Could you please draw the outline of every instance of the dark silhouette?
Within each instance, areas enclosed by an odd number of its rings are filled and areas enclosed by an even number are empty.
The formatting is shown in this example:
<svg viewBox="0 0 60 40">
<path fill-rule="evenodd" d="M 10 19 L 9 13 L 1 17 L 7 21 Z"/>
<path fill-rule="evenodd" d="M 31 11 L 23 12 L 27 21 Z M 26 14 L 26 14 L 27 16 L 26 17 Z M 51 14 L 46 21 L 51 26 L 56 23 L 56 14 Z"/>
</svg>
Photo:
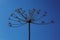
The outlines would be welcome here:
<svg viewBox="0 0 60 40">
<path fill-rule="evenodd" d="M 28 40 L 30 40 L 30 31 L 31 33 L 30 28 L 31 23 L 34 24 L 40 25 L 44 25 L 54 23 L 54 21 L 52 20 L 48 22 L 42 21 L 40 20 L 43 18 L 47 16 L 47 12 L 45 10 L 44 13 L 41 17 L 40 15 L 41 15 L 40 11 L 42 10 L 38 9 L 34 9 L 34 8 L 31 10 L 30 10 L 27 12 L 21 8 L 19 8 L 15 10 L 15 13 L 12 13 L 9 18 L 9 26 L 12 27 L 20 27 L 20 24 L 23 24 L 21 25 L 28 23 Z M 15 22 L 16 22 L 16 23 L 15 24 Z"/>
</svg>

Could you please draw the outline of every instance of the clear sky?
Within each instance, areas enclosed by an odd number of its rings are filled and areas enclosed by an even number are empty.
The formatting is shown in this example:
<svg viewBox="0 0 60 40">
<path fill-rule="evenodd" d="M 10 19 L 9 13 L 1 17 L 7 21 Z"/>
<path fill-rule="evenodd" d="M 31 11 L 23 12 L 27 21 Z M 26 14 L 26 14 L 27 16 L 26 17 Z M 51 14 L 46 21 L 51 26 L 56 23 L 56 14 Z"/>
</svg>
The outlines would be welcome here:
<svg viewBox="0 0 60 40">
<path fill-rule="evenodd" d="M 8 25 L 8 19 L 11 13 L 15 11 L 14 10 L 17 8 L 21 8 L 20 7 L 26 10 L 29 9 L 36 8 L 36 9 L 40 8 L 42 12 L 46 10 L 48 12 L 48 16 L 50 19 L 54 19 L 55 20 L 55 24 L 43 25 L 32 25 L 31 23 L 31 40 L 60 40 L 60 0 L 0 0 L 0 40 L 28 40 L 28 28 L 27 30 L 28 26 L 27 24 L 22 26 L 23 27 L 15 28 L 10 28 Z M 46 19 L 48 19 L 47 17 Z"/>
</svg>

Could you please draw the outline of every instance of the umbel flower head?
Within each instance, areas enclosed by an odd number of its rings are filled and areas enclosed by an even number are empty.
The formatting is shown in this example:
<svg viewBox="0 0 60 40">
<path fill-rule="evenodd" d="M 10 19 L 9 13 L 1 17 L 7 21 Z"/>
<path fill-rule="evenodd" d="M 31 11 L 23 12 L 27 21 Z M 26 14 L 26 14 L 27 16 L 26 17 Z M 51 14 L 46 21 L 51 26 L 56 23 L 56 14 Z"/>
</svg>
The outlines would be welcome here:
<svg viewBox="0 0 60 40">
<path fill-rule="evenodd" d="M 40 20 L 47 16 L 47 12 L 45 10 L 42 16 L 41 15 L 41 10 L 39 9 L 34 9 L 34 8 L 30 10 L 27 11 L 22 9 L 23 8 L 19 8 L 15 10 L 15 12 L 10 15 L 9 20 L 9 26 L 12 27 L 19 27 L 24 24 L 29 23 L 35 24 L 38 25 L 44 25 L 52 23 L 54 23 L 54 21 L 53 20 L 49 21 L 45 22 L 47 21 L 43 20 L 42 21 Z"/>
</svg>

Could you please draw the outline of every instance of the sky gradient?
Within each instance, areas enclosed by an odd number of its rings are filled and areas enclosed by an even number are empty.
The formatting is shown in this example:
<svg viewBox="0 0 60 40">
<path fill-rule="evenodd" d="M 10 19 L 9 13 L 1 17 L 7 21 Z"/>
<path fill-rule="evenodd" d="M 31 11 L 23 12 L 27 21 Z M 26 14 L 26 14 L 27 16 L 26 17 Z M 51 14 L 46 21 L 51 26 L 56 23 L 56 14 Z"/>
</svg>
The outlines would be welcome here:
<svg viewBox="0 0 60 40">
<path fill-rule="evenodd" d="M 48 18 L 45 19 L 54 19 L 55 23 L 54 24 L 44 25 L 37 25 L 31 24 L 31 40 L 60 40 L 60 0 L 0 0 L 0 40 L 28 40 L 28 25 L 27 24 L 21 27 L 17 28 L 10 28 L 8 25 L 8 19 L 11 13 L 13 13 L 16 8 L 20 8 L 20 7 L 26 10 L 34 8 L 39 9 L 37 8 L 41 9 L 41 12 L 45 11 L 49 12 L 48 13 Z M 42 14 L 43 13 L 41 13 L 41 14 Z"/>
</svg>

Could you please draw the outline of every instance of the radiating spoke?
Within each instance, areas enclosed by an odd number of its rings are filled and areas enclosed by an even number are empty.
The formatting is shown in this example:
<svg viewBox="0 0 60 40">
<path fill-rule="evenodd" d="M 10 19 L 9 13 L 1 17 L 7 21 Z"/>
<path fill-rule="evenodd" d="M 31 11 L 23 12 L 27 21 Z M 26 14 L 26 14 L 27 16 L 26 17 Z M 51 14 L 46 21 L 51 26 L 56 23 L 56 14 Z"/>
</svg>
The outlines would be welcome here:
<svg viewBox="0 0 60 40">
<path fill-rule="evenodd" d="M 33 8 L 33 9 L 29 11 L 29 18 L 31 19 L 33 16 L 36 10 Z"/>
<path fill-rule="evenodd" d="M 37 19 L 34 20 L 37 21 L 38 21 L 42 19 L 46 16 L 48 15 L 46 14 L 45 14 L 41 16 Z"/>
<path fill-rule="evenodd" d="M 9 23 L 8 25 L 11 27 L 20 27 L 21 25 L 22 24 L 23 25 L 27 23 L 25 23 L 17 24 L 19 23 L 15 24 L 14 24 L 10 22 Z"/>
<path fill-rule="evenodd" d="M 49 22 L 42 21 L 41 23 L 32 22 L 32 24 L 41 25 L 47 25 L 55 22 L 53 20 Z"/>
<path fill-rule="evenodd" d="M 25 15 L 24 16 L 25 11 L 23 10 L 21 9 L 23 8 L 20 8 L 15 11 L 25 19 L 27 19 Z"/>
<path fill-rule="evenodd" d="M 51 23 L 33 23 L 31 24 L 42 25 L 46 25 Z"/>
<path fill-rule="evenodd" d="M 17 19 L 21 21 L 25 21 L 24 22 L 26 21 L 22 19 L 17 16 L 10 16 Z M 10 18 L 10 20 L 13 20 L 13 19 Z M 16 21 L 17 21 L 18 20 L 16 20 Z M 15 20 L 14 20 L 14 21 L 15 21 Z"/>
</svg>

